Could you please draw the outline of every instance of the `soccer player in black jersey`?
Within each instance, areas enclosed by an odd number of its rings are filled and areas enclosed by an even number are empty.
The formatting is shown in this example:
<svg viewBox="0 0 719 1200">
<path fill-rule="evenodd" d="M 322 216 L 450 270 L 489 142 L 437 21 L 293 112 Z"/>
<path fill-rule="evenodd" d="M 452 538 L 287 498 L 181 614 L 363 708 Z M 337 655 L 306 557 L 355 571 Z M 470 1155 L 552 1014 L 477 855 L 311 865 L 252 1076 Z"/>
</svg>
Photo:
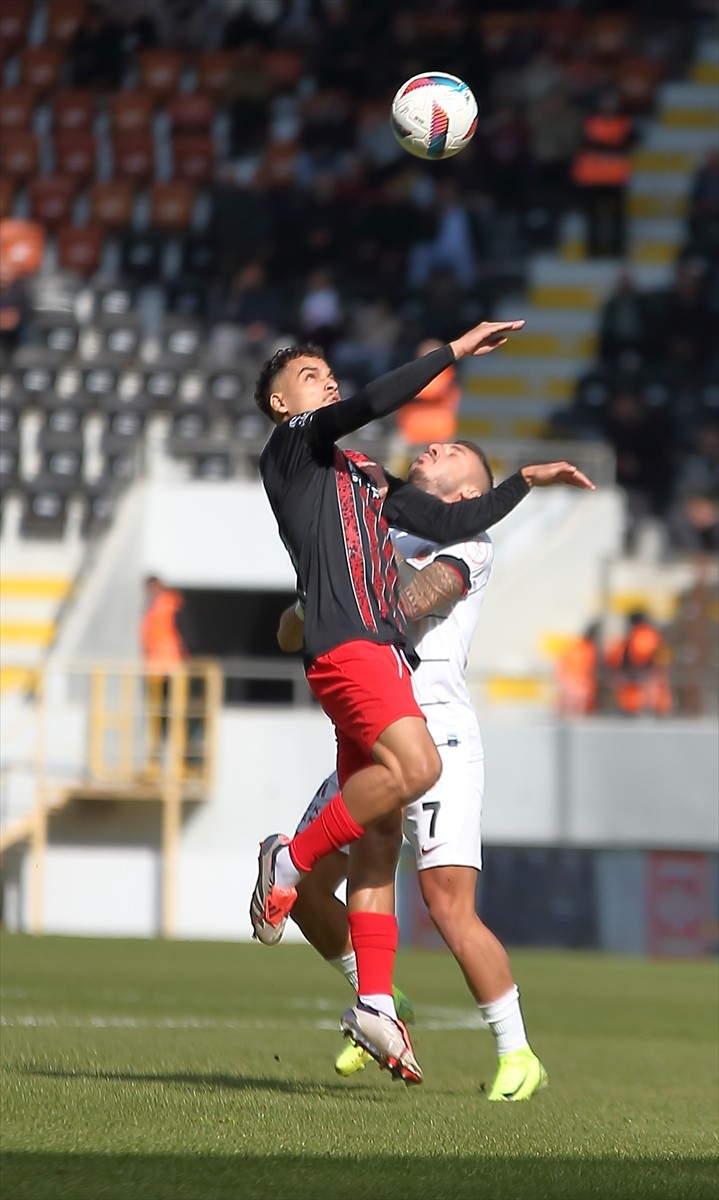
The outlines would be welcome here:
<svg viewBox="0 0 719 1200">
<path fill-rule="evenodd" d="M 305 617 L 304 659 L 309 686 L 336 728 L 339 792 L 317 818 L 291 840 L 274 834 L 261 844 L 258 881 L 249 908 L 255 936 L 267 945 L 279 941 L 300 877 L 329 852 L 362 837 L 365 826 L 407 805 L 435 784 L 441 769 L 440 759 L 412 691 L 410 667 L 418 662 L 400 609 L 397 573 L 393 561 L 388 524 L 443 543 L 466 539 L 498 522 L 535 486 L 561 481 L 591 489 L 591 482 L 567 462 L 523 469 L 484 496 L 448 504 L 386 473 L 363 455 L 337 448 L 337 440 L 408 402 L 454 360 L 490 353 L 525 322 L 482 323 L 453 342 L 378 379 L 344 402 L 321 351 L 305 345 L 278 352 L 263 368 L 256 389 L 256 402 L 276 426 L 261 456 L 259 471 L 293 564 Z M 350 923 L 360 979 L 360 995 L 374 1002 L 357 1004 L 351 1035 L 407 1083 L 422 1079 L 405 1028 L 397 1021 L 391 999 L 392 970 L 397 941 L 396 919 L 383 913 L 352 912 Z"/>
</svg>

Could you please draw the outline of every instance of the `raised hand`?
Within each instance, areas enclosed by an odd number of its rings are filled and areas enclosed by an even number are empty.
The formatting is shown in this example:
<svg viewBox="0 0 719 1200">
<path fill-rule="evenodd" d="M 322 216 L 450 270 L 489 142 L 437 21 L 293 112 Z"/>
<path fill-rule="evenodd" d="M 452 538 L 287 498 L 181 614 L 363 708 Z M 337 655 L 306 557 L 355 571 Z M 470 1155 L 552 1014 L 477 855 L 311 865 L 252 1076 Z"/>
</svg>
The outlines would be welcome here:
<svg viewBox="0 0 719 1200">
<path fill-rule="evenodd" d="M 454 341 L 449 344 L 457 360 L 466 356 L 480 356 L 490 353 L 498 347 L 506 343 L 509 333 L 523 329 L 525 320 L 502 322 L 483 322 Z"/>
<path fill-rule="evenodd" d="M 565 461 L 526 466 L 521 469 L 521 474 L 530 487 L 547 487 L 559 485 L 565 485 L 590 490 L 596 490 L 596 485 L 575 466 Z"/>
</svg>

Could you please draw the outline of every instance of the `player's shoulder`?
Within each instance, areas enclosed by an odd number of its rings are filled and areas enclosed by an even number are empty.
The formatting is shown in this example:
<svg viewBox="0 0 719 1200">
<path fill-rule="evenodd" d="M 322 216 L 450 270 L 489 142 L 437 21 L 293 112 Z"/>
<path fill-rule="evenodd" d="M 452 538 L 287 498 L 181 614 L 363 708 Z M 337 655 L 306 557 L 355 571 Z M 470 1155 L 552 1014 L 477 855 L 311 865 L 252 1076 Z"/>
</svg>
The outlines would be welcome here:
<svg viewBox="0 0 719 1200">
<path fill-rule="evenodd" d="M 488 533 L 484 532 L 472 538 L 465 541 L 439 547 L 436 552 L 436 557 L 451 558 L 457 558 L 465 563 L 472 573 L 478 573 L 492 564 L 494 550 L 492 540 Z"/>
</svg>

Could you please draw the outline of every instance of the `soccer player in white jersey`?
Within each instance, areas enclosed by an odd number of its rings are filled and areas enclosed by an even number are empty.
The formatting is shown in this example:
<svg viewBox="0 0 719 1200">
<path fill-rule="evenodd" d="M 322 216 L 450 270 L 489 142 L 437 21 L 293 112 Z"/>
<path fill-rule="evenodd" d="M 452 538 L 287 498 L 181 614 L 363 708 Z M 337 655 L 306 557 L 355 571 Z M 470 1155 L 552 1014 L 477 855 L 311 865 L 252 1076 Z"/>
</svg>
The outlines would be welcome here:
<svg viewBox="0 0 719 1200">
<path fill-rule="evenodd" d="M 481 813 L 484 784 L 484 756 L 480 732 L 465 679 L 468 654 L 493 564 L 493 546 L 488 533 L 458 545 L 440 546 L 396 529 L 392 534 L 402 585 L 402 603 L 421 662 L 413 677 L 415 694 L 442 759 L 442 773 L 437 785 L 403 811 L 403 830 L 415 853 L 422 896 L 433 921 L 461 969 L 482 1016 L 494 1035 L 499 1063 L 489 1100 L 527 1100 L 548 1082 L 545 1070 L 529 1045 L 507 951 L 476 913 L 476 892 L 481 860 Z M 335 851 L 302 880 L 291 915 L 312 945 L 357 987 L 356 964 L 345 907 L 333 894 L 342 879 L 348 877 L 350 891 L 366 906 L 378 911 L 394 912 L 393 872 L 401 836 L 398 822 L 393 819 L 369 828 L 361 840 L 352 845 L 349 856 Z M 448 502 L 481 494 L 493 486 L 491 470 L 482 451 L 468 442 L 433 444 L 411 464 L 409 481 Z M 297 611 L 289 608 L 282 616 L 278 637 L 281 647 L 289 652 L 302 646 L 302 628 Z M 371 1054 L 353 1041 L 337 1059 L 337 1071 L 347 1076 L 365 1065 Z M 322 783 L 300 823 L 300 828 L 323 808 L 339 788 L 335 773 Z"/>
</svg>

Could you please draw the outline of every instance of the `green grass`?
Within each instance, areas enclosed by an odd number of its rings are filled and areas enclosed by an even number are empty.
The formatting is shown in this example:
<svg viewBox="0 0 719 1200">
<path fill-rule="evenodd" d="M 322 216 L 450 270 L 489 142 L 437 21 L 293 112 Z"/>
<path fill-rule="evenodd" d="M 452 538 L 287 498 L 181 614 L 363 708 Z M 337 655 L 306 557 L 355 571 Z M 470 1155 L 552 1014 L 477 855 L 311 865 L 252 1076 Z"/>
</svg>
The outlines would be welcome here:
<svg viewBox="0 0 719 1200">
<path fill-rule="evenodd" d="M 302 946 L 266 950 L 258 946 L 5 937 L 0 944 L 3 971 L 2 1088 L 2 1200 L 324 1200 L 480 1200 L 604 1199 L 716 1200 L 717 1192 L 717 972 L 715 963 L 660 964 L 572 953 L 517 952 L 513 958 L 531 1038 L 550 1073 L 551 1089 L 529 1104 L 489 1105 L 479 1087 L 494 1074 L 491 1034 L 462 1026 L 473 1006 L 448 955 L 401 953 L 397 978 L 419 1010 L 415 1046 L 426 1076 L 423 1087 L 407 1089 L 372 1067 L 346 1082 L 333 1074 L 332 1058 L 342 1045 L 335 1022 L 349 995 L 343 981 Z"/>
</svg>

